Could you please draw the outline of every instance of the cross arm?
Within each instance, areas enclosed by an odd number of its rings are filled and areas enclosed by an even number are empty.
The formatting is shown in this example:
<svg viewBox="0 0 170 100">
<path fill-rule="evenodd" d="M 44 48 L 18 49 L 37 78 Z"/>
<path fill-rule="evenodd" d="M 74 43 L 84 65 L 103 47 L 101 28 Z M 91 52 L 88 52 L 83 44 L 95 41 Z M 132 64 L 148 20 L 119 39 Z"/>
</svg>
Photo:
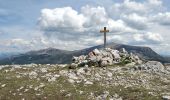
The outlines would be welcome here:
<svg viewBox="0 0 170 100">
<path fill-rule="evenodd" d="M 100 30 L 100 33 L 109 32 L 109 30 Z"/>
</svg>

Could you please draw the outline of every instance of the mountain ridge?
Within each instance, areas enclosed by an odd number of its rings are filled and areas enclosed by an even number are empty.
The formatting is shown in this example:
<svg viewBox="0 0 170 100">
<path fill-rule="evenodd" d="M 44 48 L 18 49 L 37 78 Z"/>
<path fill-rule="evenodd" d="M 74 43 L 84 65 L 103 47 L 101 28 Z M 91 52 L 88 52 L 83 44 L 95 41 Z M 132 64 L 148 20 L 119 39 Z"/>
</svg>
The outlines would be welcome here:
<svg viewBox="0 0 170 100">
<path fill-rule="evenodd" d="M 66 50 L 62 50 L 54 48 L 50 48 L 33 51 L 25 52 L 27 53 L 17 55 L 0 60 L 0 63 L 1 65 L 6 64 L 28 64 L 32 63 L 41 64 L 66 64 L 71 63 L 73 55 L 74 56 L 87 55 L 88 53 L 96 48 L 99 49 L 103 49 L 103 45 L 98 45 L 96 46 L 95 46 L 79 50 L 70 51 Z M 163 63 L 169 63 L 170 61 L 165 59 L 165 58 L 160 55 L 154 51 L 150 48 L 149 47 L 135 46 L 127 45 L 123 44 L 111 43 L 107 43 L 106 47 L 108 48 L 120 50 L 121 48 L 125 48 L 128 52 L 131 52 L 137 55 L 141 58 L 147 60 L 152 60 L 159 61 Z"/>
</svg>

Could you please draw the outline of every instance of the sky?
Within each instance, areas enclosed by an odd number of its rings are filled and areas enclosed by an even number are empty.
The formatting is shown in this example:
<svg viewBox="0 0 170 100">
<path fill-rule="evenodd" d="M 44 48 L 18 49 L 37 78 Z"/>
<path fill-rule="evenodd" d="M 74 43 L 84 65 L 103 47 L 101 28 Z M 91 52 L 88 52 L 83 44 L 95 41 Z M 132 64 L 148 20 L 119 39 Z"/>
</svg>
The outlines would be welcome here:
<svg viewBox="0 0 170 100">
<path fill-rule="evenodd" d="M 170 55 L 170 15 L 170 0 L 0 0 L 0 52 L 26 52 L 32 50 L 37 50 L 51 47 L 54 48 L 68 50 L 76 50 L 85 48 L 101 44 L 103 44 L 103 34 L 98 32 L 105 26 L 111 31 L 107 35 L 107 42 L 113 42 L 123 44 L 133 45 L 138 46 L 145 46 L 150 47 L 158 53 L 166 55 Z"/>
</svg>

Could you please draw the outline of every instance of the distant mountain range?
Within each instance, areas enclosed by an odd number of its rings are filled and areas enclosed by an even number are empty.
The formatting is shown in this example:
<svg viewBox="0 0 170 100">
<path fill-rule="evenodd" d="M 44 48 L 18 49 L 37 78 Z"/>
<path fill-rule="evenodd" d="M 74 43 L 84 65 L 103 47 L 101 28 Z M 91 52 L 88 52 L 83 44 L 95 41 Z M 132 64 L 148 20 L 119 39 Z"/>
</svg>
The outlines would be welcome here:
<svg viewBox="0 0 170 100">
<path fill-rule="evenodd" d="M 13 55 L 18 55 L 20 53 L 16 52 L 1 52 L 0 55 L 0 60 L 6 58 L 11 57 Z"/>
<path fill-rule="evenodd" d="M 103 45 L 100 45 L 96 46 L 80 50 L 71 51 L 63 50 L 52 48 L 44 49 L 36 51 L 31 51 L 24 54 L 20 54 L 13 56 L 2 59 L 0 59 L 0 64 L 28 64 L 32 63 L 41 64 L 66 64 L 71 63 L 73 55 L 74 56 L 85 55 L 96 48 L 98 49 L 102 49 L 103 47 Z M 136 54 L 141 58 L 147 60 L 152 60 L 159 61 L 163 63 L 170 63 L 170 59 L 167 57 L 163 57 L 158 54 L 150 48 L 148 47 L 133 46 L 121 44 L 112 43 L 108 43 L 106 47 L 119 50 L 122 48 L 124 48 L 129 52 L 135 53 Z"/>
</svg>

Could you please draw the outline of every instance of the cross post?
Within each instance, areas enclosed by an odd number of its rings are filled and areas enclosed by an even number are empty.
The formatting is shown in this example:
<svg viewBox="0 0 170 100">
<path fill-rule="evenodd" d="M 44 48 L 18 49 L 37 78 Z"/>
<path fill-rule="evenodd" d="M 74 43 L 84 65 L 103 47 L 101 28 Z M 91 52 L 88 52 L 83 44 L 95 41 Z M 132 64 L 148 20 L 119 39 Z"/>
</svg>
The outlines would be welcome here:
<svg viewBox="0 0 170 100">
<path fill-rule="evenodd" d="M 110 31 L 105 28 L 107 27 L 104 27 L 104 30 L 100 30 L 100 33 L 104 33 L 104 48 L 106 48 L 106 33 Z"/>
</svg>

